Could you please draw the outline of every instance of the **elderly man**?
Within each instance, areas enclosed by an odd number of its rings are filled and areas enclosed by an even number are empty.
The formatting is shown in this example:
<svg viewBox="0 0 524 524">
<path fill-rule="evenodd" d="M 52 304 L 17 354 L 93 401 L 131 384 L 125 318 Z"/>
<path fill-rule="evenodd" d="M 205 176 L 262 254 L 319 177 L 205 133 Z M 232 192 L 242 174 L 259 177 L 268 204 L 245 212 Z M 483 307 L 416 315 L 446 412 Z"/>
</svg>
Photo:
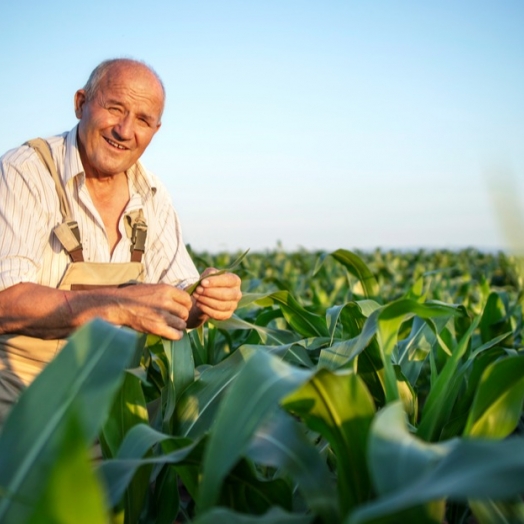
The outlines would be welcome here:
<svg viewBox="0 0 524 524">
<path fill-rule="evenodd" d="M 178 219 L 166 190 L 155 176 L 144 169 L 139 159 L 160 127 L 165 95 L 163 84 L 155 72 L 143 63 L 125 59 L 103 61 L 92 73 L 85 87 L 76 92 L 74 102 L 78 125 L 70 132 L 8 151 L 0 161 L 0 424 L 19 393 L 53 357 L 71 332 L 94 317 L 173 340 L 179 339 L 185 329 L 199 326 L 209 318 L 221 320 L 231 317 L 241 296 L 239 277 L 229 273 L 213 276 L 213 267 L 205 270 L 203 279 L 191 297 L 184 289 L 200 277 L 185 248 Z"/>
</svg>

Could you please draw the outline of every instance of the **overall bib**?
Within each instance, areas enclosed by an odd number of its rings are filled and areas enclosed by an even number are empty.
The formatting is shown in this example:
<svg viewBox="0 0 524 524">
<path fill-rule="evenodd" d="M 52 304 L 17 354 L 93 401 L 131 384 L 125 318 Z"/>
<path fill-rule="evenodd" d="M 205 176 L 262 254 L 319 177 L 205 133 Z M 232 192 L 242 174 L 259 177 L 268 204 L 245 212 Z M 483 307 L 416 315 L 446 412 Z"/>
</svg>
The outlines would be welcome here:
<svg viewBox="0 0 524 524">
<path fill-rule="evenodd" d="M 33 147 L 53 177 L 59 198 L 61 211 L 64 219 L 62 223 L 53 230 L 73 261 L 68 266 L 59 284 L 57 289 L 68 290 L 92 289 L 98 287 L 116 287 L 123 284 L 139 283 L 143 281 L 144 267 L 141 261 L 144 251 L 147 228 L 141 209 L 125 215 L 126 231 L 131 240 L 131 261 L 126 263 L 107 263 L 87 262 L 83 260 L 82 247 L 77 223 L 73 220 L 61 181 L 58 174 L 47 143 L 41 139 L 36 139 L 26 143 Z M 66 340 L 47 340 L 21 335 L 7 334 L 0 336 L 0 430 L 10 409 L 24 388 L 28 386 L 65 344 Z"/>
</svg>

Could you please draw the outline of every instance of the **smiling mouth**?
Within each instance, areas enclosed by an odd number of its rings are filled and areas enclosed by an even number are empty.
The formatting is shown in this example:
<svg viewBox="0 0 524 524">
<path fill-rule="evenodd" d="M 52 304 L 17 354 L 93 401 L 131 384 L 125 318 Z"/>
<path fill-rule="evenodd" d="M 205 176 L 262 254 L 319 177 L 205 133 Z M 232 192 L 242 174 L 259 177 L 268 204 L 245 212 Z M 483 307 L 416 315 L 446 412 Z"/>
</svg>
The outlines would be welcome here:
<svg viewBox="0 0 524 524">
<path fill-rule="evenodd" d="M 109 144 L 117 149 L 122 150 L 126 150 L 129 149 L 108 138 L 104 137 L 103 137 Z"/>
</svg>

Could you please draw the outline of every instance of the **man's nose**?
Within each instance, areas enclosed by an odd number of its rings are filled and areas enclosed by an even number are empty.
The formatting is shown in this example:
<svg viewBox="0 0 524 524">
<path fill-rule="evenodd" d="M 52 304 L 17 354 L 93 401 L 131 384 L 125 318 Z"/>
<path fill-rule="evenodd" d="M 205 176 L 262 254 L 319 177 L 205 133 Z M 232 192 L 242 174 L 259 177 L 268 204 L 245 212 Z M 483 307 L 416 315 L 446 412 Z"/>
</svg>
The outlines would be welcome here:
<svg viewBox="0 0 524 524">
<path fill-rule="evenodd" d="M 116 124 L 114 128 L 118 135 L 123 139 L 130 139 L 133 135 L 133 121 L 131 116 L 129 113 L 122 116 Z"/>
</svg>

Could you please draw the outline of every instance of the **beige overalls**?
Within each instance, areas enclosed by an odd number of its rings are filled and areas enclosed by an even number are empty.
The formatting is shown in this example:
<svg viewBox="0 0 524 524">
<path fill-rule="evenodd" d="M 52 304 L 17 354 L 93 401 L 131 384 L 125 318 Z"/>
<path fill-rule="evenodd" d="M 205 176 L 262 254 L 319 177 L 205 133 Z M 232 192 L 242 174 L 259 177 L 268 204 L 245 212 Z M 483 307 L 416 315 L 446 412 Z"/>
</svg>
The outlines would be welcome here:
<svg viewBox="0 0 524 524">
<path fill-rule="evenodd" d="M 131 240 L 131 261 L 127 263 L 100 263 L 84 261 L 80 236 L 77 224 L 72 217 L 61 179 L 58 174 L 47 143 L 40 138 L 27 142 L 37 153 L 53 177 L 59 198 L 63 222 L 55 228 L 54 232 L 70 256 L 72 261 L 68 266 L 59 284 L 57 289 L 70 290 L 89 289 L 99 287 L 113 287 L 128 283 L 143 282 L 144 268 L 141 260 L 144 252 L 147 227 L 141 209 L 125 216 L 126 231 Z M 28 386 L 45 366 L 65 344 L 66 340 L 47 340 L 26 336 L 9 334 L 0 336 L 0 430 L 10 408 L 15 402 L 24 387 Z"/>
</svg>

